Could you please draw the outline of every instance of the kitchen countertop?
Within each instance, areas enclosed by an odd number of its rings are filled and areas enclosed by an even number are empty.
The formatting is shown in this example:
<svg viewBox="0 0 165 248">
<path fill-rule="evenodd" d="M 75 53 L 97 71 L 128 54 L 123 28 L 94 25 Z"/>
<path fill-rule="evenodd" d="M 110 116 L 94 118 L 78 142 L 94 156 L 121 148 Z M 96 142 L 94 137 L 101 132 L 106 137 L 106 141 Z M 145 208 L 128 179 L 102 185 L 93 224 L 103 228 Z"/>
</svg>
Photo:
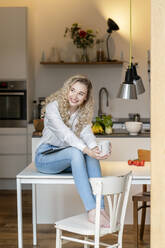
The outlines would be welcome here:
<svg viewBox="0 0 165 248">
<path fill-rule="evenodd" d="M 132 121 L 131 120 L 130 118 L 112 118 L 113 123 L 124 123 L 128 121 Z M 150 118 L 140 118 L 140 122 L 146 123 L 150 123 Z"/>
<path fill-rule="evenodd" d="M 97 133 L 96 138 L 136 138 L 134 137 L 139 138 L 151 137 L 150 136 L 150 132 L 144 130 L 140 133 L 137 135 L 129 135 L 129 134 L 126 130 L 120 129 L 115 129 L 112 134 L 98 134 Z M 37 131 L 33 132 L 32 137 L 34 138 L 38 138 L 42 136 L 42 132 L 35 132 Z"/>
<path fill-rule="evenodd" d="M 106 135 L 108 134 L 102 135 L 103 134 L 96 135 L 96 138 L 145 138 L 150 137 L 150 134 L 148 133 L 140 133 L 137 135 L 129 135 L 129 133 L 113 133 L 109 135 Z"/>
<path fill-rule="evenodd" d="M 131 121 L 131 119 L 127 118 L 112 118 L 113 123 L 124 123 L 128 121 Z M 144 123 L 150 123 L 150 118 L 140 118 L 140 121 Z M 29 120 L 29 124 L 33 124 L 33 123 L 32 119 L 30 122 Z M 93 121 L 95 121 L 96 116 L 95 118 L 94 116 Z"/>
<path fill-rule="evenodd" d="M 141 120 L 139 120 L 143 122 L 143 127 L 141 132 L 136 135 L 129 135 L 129 134 L 125 128 L 124 122 L 129 121 L 131 120 L 128 118 L 113 118 L 113 133 L 111 134 L 97 134 L 96 137 L 99 138 L 135 138 L 133 137 L 139 138 L 150 137 L 150 119 L 148 118 L 141 118 Z M 35 138 L 40 137 L 42 136 L 42 132 L 40 132 L 34 131 L 32 137 Z"/>
<path fill-rule="evenodd" d="M 113 133 L 108 135 L 109 134 L 97 134 L 96 137 L 99 138 L 104 138 L 108 137 L 106 138 L 113 137 L 111 138 L 116 137 L 114 138 L 119 137 L 119 138 L 124 137 L 122 138 L 126 137 L 128 138 L 128 137 L 132 138 L 137 137 L 141 138 L 139 137 L 150 137 L 150 130 L 148 129 L 144 129 L 139 133 L 136 135 L 130 135 L 127 131 L 126 129 L 113 129 Z"/>
</svg>

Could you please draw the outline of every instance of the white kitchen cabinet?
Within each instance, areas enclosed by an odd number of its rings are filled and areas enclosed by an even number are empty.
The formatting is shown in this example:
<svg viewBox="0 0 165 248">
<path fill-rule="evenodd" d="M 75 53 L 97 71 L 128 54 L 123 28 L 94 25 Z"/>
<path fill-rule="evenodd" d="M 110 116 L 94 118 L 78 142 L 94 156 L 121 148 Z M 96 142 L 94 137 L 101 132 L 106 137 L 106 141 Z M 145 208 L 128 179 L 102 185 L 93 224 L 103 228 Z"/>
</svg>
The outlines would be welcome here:
<svg viewBox="0 0 165 248">
<path fill-rule="evenodd" d="M 9 134 L 11 135 L 0 135 L 0 154 L 15 154 L 17 153 L 22 154 L 26 154 L 27 147 L 26 142 L 26 133 L 25 135 L 15 134 L 17 135 L 13 135 Z"/>
<path fill-rule="evenodd" d="M 16 79 L 25 79 L 27 76 L 27 53 L 26 55 L 27 47 L 27 7 L 1 7 L 0 10 L 0 75 L 1 79 L 13 80 Z"/>
<path fill-rule="evenodd" d="M 140 149 L 146 149 L 150 150 L 150 137 L 127 137 L 129 138 L 123 137 L 119 137 L 115 138 L 114 137 L 110 138 L 97 138 L 97 141 L 105 140 L 109 139 L 112 145 L 112 151 L 111 155 L 108 160 L 115 161 L 125 161 L 129 159 L 136 159 L 137 157 L 137 150 Z M 39 137 L 36 137 L 32 139 L 32 161 L 34 161 L 35 151 L 35 149 L 38 144 L 40 139 Z"/>
<path fill-rule="evenodd" d="M 119 137 L 115 138 L 113 137 L 109 139 L 112 145 L 112 151 L 111 155 L 108 160 L 115 161 L 125 161 L 129 159 L 136 159 L 138 155 L 137 154 L 137 149 L 146 149 L 150 150 L 150 138 L 148 137 L 127 137 Z M 108 139 L 106 138 L 97 138 L 98 142 L 100 140 Z"/>
<path fill-rule="evenodd" d="M 80 198 L 77 192 L 75 185 L 37 185 L 37 223 L 51 224 L 60 219 L 80 213 L 84 211 L 84 208 Z M 137 158 L 137 149 L 141 148 L 146 149 L 150 149 L 150 138 L 148 137 L 142 138 L 144 137 L 130 137 L 126 138 L 117 137 L 117 138 L 113 137 L 109 139 L 112 144 L 112 154 L 109 160 L 114 161 L 126 161 L 129 159 L 133 159 Z M 132 185 L 130 194 L 129 198 L 128 207 L 126 215 L 126 219 L 125 224 L 133 224 L 133 214 L 132 195 L 137 193 L 141 191 L 141 185 Z M 35 149 L 41 139 L 36 137 L 32 139 L 32 159 L 34 162 Z M 146 223 L 149 223 L 150 219 L 149 216 L 150 212 L 147 211 Z M 108 138 L 97 138 L 97 140 L 107 139 Z"/>
<path fill-rule="evenodd" d="M 14 178 L 15 180 L 16 175 L 24 169 L 27 165 L 27 158 L 26 154 L 8 154 L 4 155 L 0 155 L 0 178 L 6 179 L 10 179 Z"/>
<path fill-rule="evenodd" d="M 0 178 L 2 179 L 6 178 L 15 179 L 16 175 L 27 166 L 27 129 L 25 128 L 0 128 Z"/>
</svg>

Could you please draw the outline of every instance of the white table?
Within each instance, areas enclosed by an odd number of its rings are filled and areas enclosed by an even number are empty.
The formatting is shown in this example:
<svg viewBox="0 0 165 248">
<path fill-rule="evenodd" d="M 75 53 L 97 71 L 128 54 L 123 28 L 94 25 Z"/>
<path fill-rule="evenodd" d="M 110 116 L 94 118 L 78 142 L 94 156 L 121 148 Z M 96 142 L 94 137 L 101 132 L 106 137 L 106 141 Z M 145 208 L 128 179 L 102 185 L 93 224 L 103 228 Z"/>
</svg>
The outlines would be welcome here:
<svg viewBox="0 0 165 248">
<path fill-rule="evenodd" d="M 22 223 L 22 184 L 32 184 L 32 213 L 33 235 L 33 245 L 37 245 L 37 223 L 36 218 L 37 214 L 36 203 L 36 185 L 39 184 L 74 184 L 74 182 L 73 178 L 71 174 L 55 174 L 57 175 L 44 174 L 37 172 L 34 163 L 32 163 L 17 175 L 17 200 L 18 234 L 18 248 L 23 248 Z M 127 162 L 123 161 L 102 161 L 101 164 L 103 175 L 120 175 L 125 174 L 131 170 L 133 173 L 133 177 L 132 184 L 150 184 L 150 162 L 147 162 L 144 167 L 142 167 L 128 166 Z"/>
</svg>

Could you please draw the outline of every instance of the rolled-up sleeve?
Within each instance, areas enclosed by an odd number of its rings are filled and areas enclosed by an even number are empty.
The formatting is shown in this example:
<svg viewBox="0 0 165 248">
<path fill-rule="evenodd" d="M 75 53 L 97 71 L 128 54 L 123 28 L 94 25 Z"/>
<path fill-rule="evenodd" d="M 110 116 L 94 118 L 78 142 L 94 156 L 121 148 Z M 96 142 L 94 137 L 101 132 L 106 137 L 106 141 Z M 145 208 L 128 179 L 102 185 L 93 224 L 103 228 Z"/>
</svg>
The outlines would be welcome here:
<svg viewBox="0 0 165 248">
<path fill-rule="evenodd" d="M 48 128 L 50 128 L 60 140 L 65 142 L 66 143 L 70 146 L 75 147 L 82 151 L 83 151 L 86 146 L 82 139 L 80 138 L 78 138 L 70 128 L 66 126 L 62 119 L 58 109 L 58 107 L 57 103 L 54 102 L 47 104 L 45 117 L 47 120 L 47 124 Z"/>
<path fill-rule="evenodd" d="M 82 139 L 87 145 L 90 149 L 91 149 L 97 146 L 96 138 L 95 137 L 92 131 L 91 126 L 92 125 L 86 125 L 83 129 L 80 134 L 80 136 Z"/>
</svg>

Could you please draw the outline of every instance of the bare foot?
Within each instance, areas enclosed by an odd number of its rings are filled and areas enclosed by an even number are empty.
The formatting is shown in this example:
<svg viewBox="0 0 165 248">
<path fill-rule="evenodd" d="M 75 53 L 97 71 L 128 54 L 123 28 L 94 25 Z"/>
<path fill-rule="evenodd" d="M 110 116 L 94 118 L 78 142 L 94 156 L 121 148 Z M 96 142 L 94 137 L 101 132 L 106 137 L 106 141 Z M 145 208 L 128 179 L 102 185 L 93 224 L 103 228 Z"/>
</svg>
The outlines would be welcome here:
<svg viewBox="0 0 165 248">
<path fill-rule="evenodd" d="M 101 209 L 101 212 L 105 218 L 109 221 L 110 219 L 109 215 L 108 215 L 104 209 Z"/>
<path fill-rule="evenodd" d="M 105 216 L 103 214 L 101 210 L 100 219 L 100 226 L 102 227 L 109 228 L 110 226 L 109 227 L 109 222 Z M 95 223 L 95 219 L 96 209 L 91 209 L 93 210 L 88 211 L 88 221 L 94 224 Z"/>
</svg>

